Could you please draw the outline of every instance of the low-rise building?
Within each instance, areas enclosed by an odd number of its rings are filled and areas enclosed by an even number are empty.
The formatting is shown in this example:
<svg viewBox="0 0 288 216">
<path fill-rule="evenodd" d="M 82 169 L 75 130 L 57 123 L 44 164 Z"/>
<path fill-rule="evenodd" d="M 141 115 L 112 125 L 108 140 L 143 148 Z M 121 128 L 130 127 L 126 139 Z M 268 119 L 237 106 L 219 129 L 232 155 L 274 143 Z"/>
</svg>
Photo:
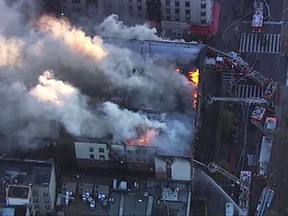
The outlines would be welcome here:
<svg viewBox="0 0 288 216">
<path fill-rule="evenodd" d="M 55 201 L 56 195 L 56 175 L 54 161 L 23 160 L 0 158 L 1 187 L 0 196 L 1 197 L 0 202 L 4 204 L 10 208 L 15 208 L 15 211 L 20 208 L 27 208 L 27 215 L 53 215 Z"/>
<path fill-rule="evenodd" d="M 98 176 L 77 175 L 71 176 L 62 176 L 62 188 L 61 193 L 58 194 L 57 205 L 57 213 L 68 216 L 81 215 L 145 215 L 149 216 L 154 215 L 191 215 L 190 209 L 191 195 L 191 186 L 189 182 L 183 182 L 167 180 L 162 180 L 123 176 L 124 177 L 115 177 L 111 178 L 107 177 L 100 177 L 98 172 Z"/>
</svg>

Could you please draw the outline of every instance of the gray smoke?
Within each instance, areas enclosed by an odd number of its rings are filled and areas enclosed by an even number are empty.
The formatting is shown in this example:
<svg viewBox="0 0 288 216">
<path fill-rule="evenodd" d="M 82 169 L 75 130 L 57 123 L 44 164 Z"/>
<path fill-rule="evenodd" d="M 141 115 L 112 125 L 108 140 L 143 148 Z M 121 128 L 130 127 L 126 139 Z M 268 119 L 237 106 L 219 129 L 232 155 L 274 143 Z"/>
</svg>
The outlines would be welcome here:
<svg viewBox="0 0 288 216">
<path fill-rule="evenodd" d="M 113 14 L 104 19 L 104 21 L 100 24 L 101 25 L 96 27 L 96 31 L 100 36 L 105 37 L 123 38 L 127 39 L 148 40 L 163 40 L 163 39 L 157 36 L 156 33 L 157 32 L 155 28 L 150 29 L 148 25 L 147 24 L 131 26 L 132 27 L 127 27 L 123 22 L 119 20 L 118 16 L 114 14 Z"/>
<path fill-rule="evenodd" d="M 23 0 L 10 5 L 0 0 L 0 12 L 5 15 L 0 22 L 0 85 L 1 106 L 0 117 L 0 133 L 8 139 L 16 139 L 23 148 L 36 144 L 35 139 L 58 136 L 60 128 L 64 127 L 67 132 L 75 137 L 82 136 L 94 138 L 113 137 L 114 141 L 123 141 L 137 137 L 137 127 L 168 131 L 161 139 L 170 143 L 171 147 L 179 148 L 178 141 L 187 142 L 186 137 L 191 135 L 192 125 L 188 124 L 178 118 L 162 122 L 150 119 L 144 114 L 137 113 L 137 108 L 169 112 L 181 107 L 190 109 L 191 87 L 185 77 L 175 72 L 175 65 L 170 62 L 164 62 L 148 56 L 142 56 L 127 49 L 104 43 L 99 36 L 90 37 L 78 28 L 71 26 L 66 19 L 58 19 L 44 15 L 40 17 L 34 13 L 33 1 Z M 129 28 L 123 25 L 114 15 L 104 21 L 112 25 L 110 32 L 102 26 L 98 27 L 113 36 L 120 35 L 125 38 L 133 34 L 137 39 L 159 39 L 152 30 L 140 25 Z M 30 5 L 25 12 L 25 1 Z M 31 18 L 31 14 L 35 14 L 35 18 Z M 130 110 L 121 107 L 128 107 Z"/>
</svg>

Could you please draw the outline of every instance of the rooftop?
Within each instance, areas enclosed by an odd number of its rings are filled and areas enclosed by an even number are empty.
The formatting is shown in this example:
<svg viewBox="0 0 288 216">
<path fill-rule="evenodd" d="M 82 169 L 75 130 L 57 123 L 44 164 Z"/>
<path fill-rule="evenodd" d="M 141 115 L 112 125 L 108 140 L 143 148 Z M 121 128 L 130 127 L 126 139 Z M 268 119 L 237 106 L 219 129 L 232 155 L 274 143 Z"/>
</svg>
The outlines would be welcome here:
<svg viewBox="0 0 288 216">
<path fill-rule="evenodd" d="M 52 168 L 53 162 L 51 161 L 26 160 L 21 160 L 5 158 L 0 158 L 0 167 L 1 179 L 2 183 L 4 181 L 8 184 L 12 184 L 29 185 L 31 184 L 36 185 L 49 184 Z"/>
<path fill-rule="evenodd" d="M 187 183 L 152 180 L 144 180 L 136 178 L 108 178 L 84 176 L 77 175 L 79 176 L 64 176 L 62 180 L 62 193 L 58 195 L 57 207 L 60 212 L 66 211 L 66 215 L 121 215 L 161 215 L 169 209 L 170 215 L 186 215 L 188 200 L 188 195 L 189 187 Z M 69 204 L 65 206 L 65 195 L 69 190 L 69 199 Z M 95 208 L 89 203 L 94 203 L 95 201 Z"/>
</svg>

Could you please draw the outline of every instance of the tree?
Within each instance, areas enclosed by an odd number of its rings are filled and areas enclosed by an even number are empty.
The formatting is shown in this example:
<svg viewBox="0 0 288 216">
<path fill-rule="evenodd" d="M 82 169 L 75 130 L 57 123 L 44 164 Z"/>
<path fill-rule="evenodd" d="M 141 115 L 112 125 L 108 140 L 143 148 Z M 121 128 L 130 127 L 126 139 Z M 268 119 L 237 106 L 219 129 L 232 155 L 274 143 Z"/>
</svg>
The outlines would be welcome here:
<svg viewBox="0 0 288 216">
<path fill-rule="evenodd" d="M 231 134 L 235 128 L 235 126 L 238 120 L 237 119 L 236 115 L 232 112 L 226 110 L 221 113 L 220 114 L 220 125 L 223 137 L 226 138 L 230 137 Z"/>
</svg>

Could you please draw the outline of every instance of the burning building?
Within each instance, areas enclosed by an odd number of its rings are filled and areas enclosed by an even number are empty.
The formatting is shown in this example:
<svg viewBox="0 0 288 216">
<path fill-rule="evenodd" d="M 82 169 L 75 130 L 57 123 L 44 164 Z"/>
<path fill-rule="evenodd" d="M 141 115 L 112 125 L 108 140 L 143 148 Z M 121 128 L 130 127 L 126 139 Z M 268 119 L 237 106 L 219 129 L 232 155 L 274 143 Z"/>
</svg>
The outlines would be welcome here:
<svg viewBox="0 0 288 216">
<path fill-rule="evenodd" d="M 1 84 L 0 93 L 1 97 L 0 128 L 4 145 L 1 145 L 1 152 L 10 149 L 27 149 L 39 147 L 39 140 L 49 137 L 60 137 L 63 130 L 80 142 L 84 140 L 103 140 L 109 138 L 109 147 L 105 143 L 104 151 L 90 158 L 89 147 L 87 153 L 90 159 L 105 160 L 110 155 L 105 150 L 110 151 L 112 147 L 119 143 L 114 149 L 124 152 L 133 149 L 145 149 L 140 147 L 147 147 L 154 149 L 152 154 L 184 157 L 189 156 L 191 150 L 194 122 L 193 98 L 197 98 L 194 87 L 186 76 L 191 75 L 193 82 L 197 81 L 197 70 L 187 73 L 196 67 L 196 61 L 203 46 L 195 43 L 186 43 L 179 41 L 167 41 L 156 36 L 154 31 L 144 26 L 134 26 L 132 30 L 121 23 L 122 33 L 128 31 L 129 38 L 102 38 L 98 36 L 88 36 L 81 29 L 71 25 L 69 21 L 44 15 L 33 17 L 33 10 L 27 19 L 20 19 L 24 9 L 19 10 L 17 2 L 8 6 L 4 0 L 0 5 L 1 10 L 6 14 L 7 22 L 0 23 L 0 39 L 2 47 L 0 55 Z M 131 40 L 131 38 L 140 38 L 139 35 L 147 35 L 139 40 Z M 182 73 L 175 72 L 177 68 L 181 68 Z M 145 160 L 151 161 L 148 156 Z"/>
</svg>

